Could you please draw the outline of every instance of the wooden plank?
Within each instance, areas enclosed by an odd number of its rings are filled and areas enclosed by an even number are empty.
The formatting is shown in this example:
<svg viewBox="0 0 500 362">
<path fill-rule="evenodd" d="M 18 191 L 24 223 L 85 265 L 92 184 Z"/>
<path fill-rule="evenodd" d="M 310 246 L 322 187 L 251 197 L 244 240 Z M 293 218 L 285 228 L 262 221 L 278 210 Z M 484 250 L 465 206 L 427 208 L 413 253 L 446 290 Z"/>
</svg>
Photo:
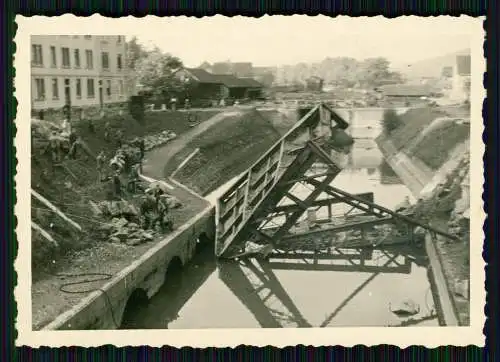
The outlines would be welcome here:
<svg viewBox="0 0 500 362">
<path fill-rule="evenodd" d="M 31 221 L 31 227 L 35 230 L 39 232 L 44 238 L 53 244 L 57 247 L 59 246 L 58 242 L 46 231 L 43 228 L 33 221 Z"/>
<path fill-rule="evenodd" d="M 82 231 L 82 227 L 77 223 L 64 214 L 61 210 L 54 205 L 52 203 L 37 192 L 35 190 L 31 189 L 31 194 L 37 199 L 50 209 L 76 229 L 81 232 Z"/>
<path fill-rule="evenodd" d="M 200 149 L 198 148 L 196 148 L 188 157 L 184 159 L 181 163 L 170 176 L 172 178 L 174 178 L 177 173 L 192 159 L 195 155 L 199 153 Z"/>
</svg>

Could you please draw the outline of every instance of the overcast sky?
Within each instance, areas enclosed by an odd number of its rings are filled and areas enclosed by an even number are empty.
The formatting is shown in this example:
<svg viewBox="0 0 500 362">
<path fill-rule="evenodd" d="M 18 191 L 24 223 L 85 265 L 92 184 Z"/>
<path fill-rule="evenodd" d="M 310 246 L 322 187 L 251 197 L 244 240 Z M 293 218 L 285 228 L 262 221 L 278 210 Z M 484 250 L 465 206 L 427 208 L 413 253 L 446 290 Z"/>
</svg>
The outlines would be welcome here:
<svg viewBox="0 0 500 362">
<path fill-rule="evenodd" d="M 212 62 L 229 60 L 234 61 L 249 61 L 256 65 L 269 66 L 320 61 L 326 57 L 348 56 L 360 59 L 377 56 L 387 57 L 393 65 L 398 66 L 464 49 L 470 47 L 471 35 L 478 30 L 478 20 L 471 18 L 458 18 L 446 17 L 432 18 L 402 17 L 394 19 L 377 18 L 354 18 L 344 17 L 332 18 L 321 16 L 314 17 L 304 16 L 267 16 L 257 19 L 253 18 L 216 16 L 202 19 L 182 17 L 157 18 L 134 28 L 133 32 L 143 44 L 156 45 L 163 50 L 181 58 L 187 66 L 198 66 L 204 61 Z"/>
</svg>

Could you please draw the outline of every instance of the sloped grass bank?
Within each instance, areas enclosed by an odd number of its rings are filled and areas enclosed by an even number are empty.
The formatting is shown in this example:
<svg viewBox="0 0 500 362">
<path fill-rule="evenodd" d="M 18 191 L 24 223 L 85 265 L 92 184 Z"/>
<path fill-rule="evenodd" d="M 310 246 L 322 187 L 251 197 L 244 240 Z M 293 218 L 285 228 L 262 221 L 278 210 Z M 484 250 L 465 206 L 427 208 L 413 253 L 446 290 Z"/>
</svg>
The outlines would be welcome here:
<svg viewBox="0 0 500 362">
<path fill-rule="evenodd" d="M 469 124 L 458 124 L 450 122 L 451 123 L 444 124 L 426 134 L 416 147 L 407 151 L 409 154 L 413 155 L 422 161 L 433 170 L 437 170 L 446 162 L 450 155 L 450 153 L 455 147 L 469 138 L 470 134 L 470 128 Z"/>
<path fill-rule="evenodd" d="M 253 110 L 244 113 L 243 115 L 229 116 L 222 122 L 212 127 L 206 132 L 196 137 L 181 151 L 174 155 L 165 168 L 165 173 L 169 174 L 189 155 L 196 149 L 201 149 L 194 157 L 177 172 L 175 179 L 204 196 L 244 171 L 261 157 L 280 137 L 280 133 L 273 127 L 272 122 L 257 111 Z"/>
</svg>

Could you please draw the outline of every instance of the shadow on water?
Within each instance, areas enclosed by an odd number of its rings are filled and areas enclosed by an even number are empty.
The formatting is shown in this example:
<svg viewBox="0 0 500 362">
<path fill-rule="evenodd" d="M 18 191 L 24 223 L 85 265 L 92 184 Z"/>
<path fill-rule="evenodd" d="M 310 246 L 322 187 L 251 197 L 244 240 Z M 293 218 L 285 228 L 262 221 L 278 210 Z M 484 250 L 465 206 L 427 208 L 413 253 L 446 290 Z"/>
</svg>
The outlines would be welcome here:
<svg viewBox="0 0 500 362">
<path fill-rule="evenodd" d="M 207 244 L 198 244 L 196 253 L 191 261 L 183 267 L 180 263 L 169 264 L 166 274 L 166 280 L 156 295 L 147 302 L 133 305 L 130 314 L 123 318 L 121 329 L 168 329 L 169 323 L 177 319 L 178 313 L 186 303 L 204 283 L 207 279 L 216 269 L 216 261 L 213 252 L 213 245 Z"/>
<path fill-rule="evenodd" d="M 216 261 L 211 247 L 205 247 L 197 252 L 192 261 L 180 272 L 174 276 L 170 274 L 169 280 L 150 301 L 136 306 L 128 320 L 122 325 L 122 329 L 167 329 L 171 323 L 177 320 L 180 312 L 210 276 L 215 275 L 251 314 L 261 328 L 281 328 L 292 327 L 301 328 L 330 326 L 332 321 L 350 302 L 380 274 L 411 274 L 412 266 L 424 267 L 428 264 L 422 250 L 399 246 L 382 249 L 373 249 L 369 248 L 344 250 L 336 249 L 327 253 L 273 253 L 268 260 L 246 259 L 235 261 Z M 296 305 L 294 300 L 289 294 L 278 278 L 276 273 L 284 270 L 327 271 L 358 273 L 370 273 L 368 277 L 362 282 L 320 322 L 309 322 Z M 419 315 L 414 318 L 407 318 L 394 326 L 416 325 L 427 320 L 436 319 L 434 315 L 423 316 Z M 230 318 L 234 316 L 221 314 L 215 308 L 213 312 L 219 314 L 223 318 Z M 317 285 L 321 288 L 335 288 L 328 285 Z M 217 304 L 218 300 L 205 301 Z"/>
<path fill-rule="evenodd" d="M 384 273 L 411 274 L 412 264 L 419 266 L 427 266 L 427 259 L 421 250 L 399 247 L 397 248 L 376 249 L 366 248 L 349 250 L 347 254 L 338 249 L 331 253 L 282 253 L 272 254 L 268 260 L 249 259 L 232 262 L 219 263 L 219 277 L 239 300 L 254 316 L 262 328 L 305 327 L 314 327 L 303 316 L 276 276 L 275 271 L 282 270 L 327 271 L 362 273 L 372 273 L 369 277 L 362 283 L 331 312 L 318 327 L 327 327 L 343 308 L 373 280 L 380 274 Z M 416 324 L 437 318 L 434 314 L 417 319 L 408 319 L 402 322 L 400 326 Z M 277 303 L 281 304 L 278 311 L 274 308 Z M 384 259 L 385 263 L 380 263 L 380 259 Z"/>
</svg>

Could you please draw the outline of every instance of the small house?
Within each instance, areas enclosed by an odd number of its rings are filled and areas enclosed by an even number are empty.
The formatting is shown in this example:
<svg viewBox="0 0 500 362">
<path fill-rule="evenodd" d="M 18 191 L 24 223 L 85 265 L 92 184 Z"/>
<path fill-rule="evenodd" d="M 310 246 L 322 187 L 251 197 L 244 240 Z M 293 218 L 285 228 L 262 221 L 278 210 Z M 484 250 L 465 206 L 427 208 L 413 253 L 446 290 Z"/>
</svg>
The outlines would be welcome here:
<svg viewBox="0 0 500 362">
<path fill-rule="evenodd" d="M 401 106 L 404 106 L 421 102 L 429 97 L 438 96 L 440 92 L 431 86 L 426 84 L 395 84 L 393 85 L 387 85 L 376 88 L 375 90 L 381 93 L 386 100 L 391 103 L 401 104 Z"/>
<path fill-rule="evenodd" d="M 219 99 L 222 95 L 222 89 L 223 85 L 222 81 L 210 73 L 203 69 L 197 68 L 183 68 L 175 72 L 174 76 L 181 82 L 188 84 L 190 98 L 195 99 Z"/>
</svg>

